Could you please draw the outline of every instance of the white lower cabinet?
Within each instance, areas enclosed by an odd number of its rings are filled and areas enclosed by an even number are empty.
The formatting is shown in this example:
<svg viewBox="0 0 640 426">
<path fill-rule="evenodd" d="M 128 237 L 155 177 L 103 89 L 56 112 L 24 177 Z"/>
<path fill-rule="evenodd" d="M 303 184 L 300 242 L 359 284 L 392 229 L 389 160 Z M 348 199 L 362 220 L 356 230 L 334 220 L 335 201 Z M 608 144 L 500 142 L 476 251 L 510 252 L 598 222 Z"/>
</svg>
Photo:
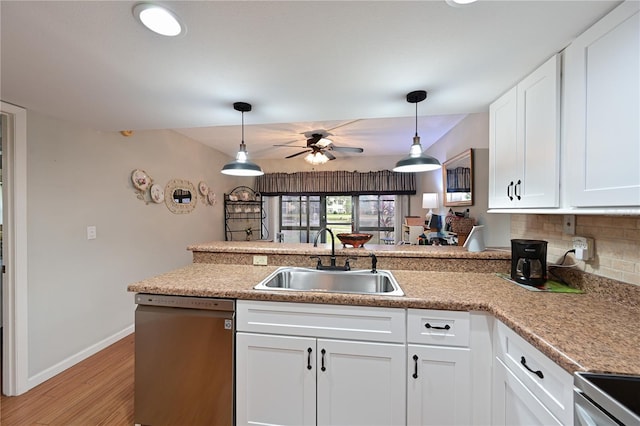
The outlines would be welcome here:
<svg viewBox="0 0 640 426">
<path fill-rule="evenodd" d="M 407 425 L 472 425 L 472 396 L 473 390 L 471 369 L 472 361 L 470 345 L 471 317 L 469 312 L 459 312 L 413 309 L 409 309 L 407 319 L 407 339 L 408 343 L 407 358 Z"/>
<path fill-rule="evenodd" d="M 315 355 L 315 338 L 264 335 L 245 333 L 236 333 L 236 425 L 259 424 L 298 425 L 316 425 L 316 366 L 315 356 L 309 357 L 308 347 L 313 349 Z M 313 367 L 308 370 L 307 363 Z"/>
<path fill-rule="evenodd" d="M 236 376 L 238 401 L 237 424 L 320 425 L 390 425 L 404 424 L 404 392 L 405 350 L 404 345 L 394 344 L 320 339 L 290 336 L 267 335 L 239 332 L 237 336 L 237 371 Z"/>
<path fill-rule="evenodd" d="M 407 391 L 407 425 L 471 425 L 471 367 L 470 348 L 440 347 L 408 344 L 408 352 L 409 379 Z"/>
<path fill-rule="evenodd" d="M 542 426 L 559 425 L 563 425 L 527 388 L 498 358 L 494 366 L 493 403 L 493 419 L 492 424 L 497 426 L 508 425 L 525 425 L 529 426 L 538 425 Z"/>
<path fill-rule="evenodd" d="M 503 323 L 484 313 L 413 309 L 385 308 L 238 300 L 236 315 L 236 425 L 368 425 L 541 425 L 573 425 L 573 377 Z"/>
<path fill-rule="evenodd" d="M 318 339 L 317 367 L 317 425 L 405 425 L 405 383 L 404 374 L 406 370 L 405 359 L 405 345 L 396 344 L 330 340 Z"/>
<path fill-rule="evenodd" d="M 492 425 L 549 425 L 558 424 L 569 425 L 573 424 L 573 377 L 504 324 L 496 320 L 494 331 L 494 361 L 492 407 Z"/>
<path fill-rule="evenodd" d="M 265 302 L 238 302 L 236 345 L 236 424 L 242 425 L 406 425 L 406 376 L 405 311 L 401 309 L 376 308 Z M 377 334 L 381 342 L 358 340 L 358 338 L 372 339 Z M 266 334 L 284 330 L 296 335 Z M 340 339 L 331 338 L 332 334 L 339 335 Z"/>
</svg>

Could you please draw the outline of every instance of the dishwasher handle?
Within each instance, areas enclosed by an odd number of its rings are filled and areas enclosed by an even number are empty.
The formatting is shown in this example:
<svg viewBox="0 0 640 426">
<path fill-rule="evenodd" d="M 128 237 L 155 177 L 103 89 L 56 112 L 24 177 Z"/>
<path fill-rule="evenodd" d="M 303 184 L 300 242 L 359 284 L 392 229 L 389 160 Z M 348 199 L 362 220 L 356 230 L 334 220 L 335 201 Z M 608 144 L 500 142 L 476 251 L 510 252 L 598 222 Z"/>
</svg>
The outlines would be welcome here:
<svg viewBox="0 0 640 426">
<path fill-rule="evenodd" d="M 161 295 L 141 293 L 135 294 L 135 303 L 142 307 L 143 305 L 152 306 L 192 309 L 215 311 L 221 311 L 233 313 L 235 310 L 235 299 L 209 298 L 203 297 L 183 296 Z"/>
</svg>

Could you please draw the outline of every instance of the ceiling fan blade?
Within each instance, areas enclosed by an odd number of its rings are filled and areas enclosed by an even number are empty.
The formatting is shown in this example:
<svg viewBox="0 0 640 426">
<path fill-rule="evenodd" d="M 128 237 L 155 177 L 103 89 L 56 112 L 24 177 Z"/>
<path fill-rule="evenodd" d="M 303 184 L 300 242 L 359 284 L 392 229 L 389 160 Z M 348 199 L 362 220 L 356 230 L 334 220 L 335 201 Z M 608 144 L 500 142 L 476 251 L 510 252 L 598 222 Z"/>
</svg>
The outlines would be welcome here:
<svg viewBox="0 0 640 426">
<path fill-rule="evenodd" d="M 327 129 L 328 133 L 329 132 L 336 129 L 352 124 L 362 120 L 363 119 L 355 119 L 341 124 L 330 129 Z"/>
<path fill-rule="evenodd" d="M 363 148 L 355 147 L 344 147 L 332 145 L 329 149 L 336 151 L 346 152 L 361 153 L 365 150 Z"/>
<path fill-rule="evenodd" d="M 311 152 L 311 150 L 303 150 L 305 151 L 298 152 L 298 153 L 287 156 L 284 158 L 287 159 L 292 158 L 306 153 Z"/>
<path fill-rule="evenodd" d="M 323 153 L 329 160 L 333 160 L 337 158 L 334 155 L 327 151 L 323 151 Z"/>
<path fill-rule="evenodd" d="M 285 147 L 302 148 L 308 148 L 305 146 L 292 145 L 280 144 L 275 144 L 272 146 L 279 147 Z"/>
</svg>

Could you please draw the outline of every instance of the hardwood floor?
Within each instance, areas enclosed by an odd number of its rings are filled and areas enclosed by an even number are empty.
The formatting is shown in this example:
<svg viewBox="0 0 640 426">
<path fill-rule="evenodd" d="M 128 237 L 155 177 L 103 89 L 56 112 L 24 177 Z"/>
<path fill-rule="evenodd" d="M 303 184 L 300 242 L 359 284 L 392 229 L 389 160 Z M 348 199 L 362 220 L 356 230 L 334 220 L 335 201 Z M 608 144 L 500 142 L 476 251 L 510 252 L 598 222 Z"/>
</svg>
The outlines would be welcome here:
<svg viewBox="0 0 640 426">
<path fill-rule="evenodd" d="M 22 395 L 15 397 L 2 396 L 0 402 L 0 424 L 4 426 L 41 425 L 106 425 L 110 426 L 123 425 L 133 426 L 134 394 L 134 335 L 132 334 Z"/>
</svg>

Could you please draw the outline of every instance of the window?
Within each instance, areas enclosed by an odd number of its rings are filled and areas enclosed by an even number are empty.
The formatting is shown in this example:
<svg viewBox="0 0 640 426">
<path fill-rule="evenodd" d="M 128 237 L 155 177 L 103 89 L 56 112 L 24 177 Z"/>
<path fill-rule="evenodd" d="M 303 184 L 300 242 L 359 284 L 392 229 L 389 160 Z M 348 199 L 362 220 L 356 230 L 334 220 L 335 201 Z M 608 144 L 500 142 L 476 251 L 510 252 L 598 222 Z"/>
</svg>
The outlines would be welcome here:
<svg viewBox="0 0 640 426">
<path fill-rule="evenodd" d="M 375 244 L 390 243 L 394 243 L 394 229 L 396 205 L 396 196 L 392 195 L 363 195 L 358 197 L 358 214 L 358 225 L 356 229 L 361 232 L 370 233 L 374 235 L 371 241 Z"/>
<path fill-rule="evenodd" d="M 355 231 L 373 234 L 370 244 L 394 243 L 394 228 L 396 205 L 396 195 L 370 195 L 348 196 L 340 195 L 300 196 L 280 195 L 280 215 L 279 225 L 280 241 L 284 242 L 307 243 L 312 242 L 320 229 L 328 226 L 335 234 Z M 319 242 L 327 242 L 326 232 L 320 236 Z"/>
</svg>

